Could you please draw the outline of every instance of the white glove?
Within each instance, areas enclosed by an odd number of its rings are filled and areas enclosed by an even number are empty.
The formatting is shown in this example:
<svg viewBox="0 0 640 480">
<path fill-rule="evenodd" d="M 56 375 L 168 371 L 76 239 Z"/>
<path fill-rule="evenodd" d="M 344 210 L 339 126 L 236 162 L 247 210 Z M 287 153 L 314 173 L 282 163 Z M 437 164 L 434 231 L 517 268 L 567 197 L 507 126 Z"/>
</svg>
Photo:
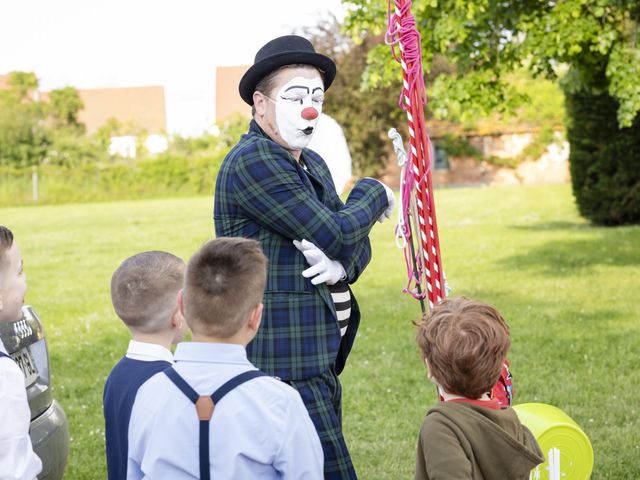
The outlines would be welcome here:
<svg viewBox="0 0 640 480">
<path fill-rule="evenodd" d="M 379 183 L 384 187 L 388 202 L 388 207 L 384 211 L 377 221 L 381 223 L 385 221 L 386 219 L 390 218 L 392 213 L 395 206 L 395 196 L 393 191 L 388 186 L 376 179 L 370 177 L 366 177 L 377 181 Z"/>
<path fill-rule="evenodd" d="M 333 285 L 341 280 L 346 279 L 346 273 L 341 263 L 330 259 L 317 247 L 313 243 L 304 239 L 301 241 L 293 240 L 294 245 L 298 250 L 302 252 L 306 260 L 310 267 L 301 273 L 306 278 L 315 277 L 310 280 L 313 285 L 317 285 L 324 282 L 328 285 Z"/>
</svg>

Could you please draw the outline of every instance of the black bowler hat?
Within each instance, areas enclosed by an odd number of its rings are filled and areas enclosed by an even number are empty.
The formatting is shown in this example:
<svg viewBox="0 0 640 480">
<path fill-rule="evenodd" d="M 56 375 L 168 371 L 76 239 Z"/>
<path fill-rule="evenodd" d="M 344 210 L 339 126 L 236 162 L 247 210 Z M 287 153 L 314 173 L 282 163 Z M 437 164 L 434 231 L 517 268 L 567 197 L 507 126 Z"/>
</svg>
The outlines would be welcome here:
<svg viewBox="0 0 640 480">
<path fill-rule="evenodd" d="M 327 56 L 317 53 L 311 43 L 305 38 L 295 35 L 288 35 L 279 37 L 268 42 L 256 54 L 254 63 L 243 76 L 239 85 L 239 94 L 248 105 L 253 105 L 253 95 L 256 85 L 267 75 L 282 66 L 296 64 L 304 64 L 314 66 L 323 72 L 325 90 L 329 88 L 336 75 L 336 67 L 334 62 Z"/>
</svg>

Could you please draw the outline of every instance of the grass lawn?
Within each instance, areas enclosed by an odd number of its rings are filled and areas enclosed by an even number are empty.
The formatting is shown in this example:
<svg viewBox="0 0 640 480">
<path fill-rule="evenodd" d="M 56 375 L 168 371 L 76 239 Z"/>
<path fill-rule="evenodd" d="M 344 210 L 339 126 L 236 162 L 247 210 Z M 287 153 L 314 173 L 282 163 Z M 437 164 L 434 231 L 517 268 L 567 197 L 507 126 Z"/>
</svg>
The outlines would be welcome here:
<svg viewBox="0 0 640 480">
<path fill-rule="evenodd" d="M 594 228 L 578 216 L 568 186 L 437 190 L 436 199 L 444 267 L 454 295 L 467 295 L 495 304 L 510 322 L 513 345 L 510 357 L 516 390 L 516 403 L 536 401 L 558 405 L 580 424 L 592 441 L 595 453 L 594 479 L 632 479 L 640 472 L 640 407 L 635 389 L 640 385 L 640 307 L 634 295 L 640 295 L 640 227 Z M 28 302 L 35 306 L 46 325 L 52 362 L 54 393 L 69 417 L 72 445 L 65 479 L 106 479 L 101 401 L 103 383 L 110 369 L 126 350 L 128 333 L 112 312 L 109 295 L 110 275 L 125 257 L 146 249 L 168 250 L 186 258 L 204 241 L 212 236 L 211 197 L 42 207 L 0 208 L 0 223 L 12 228 L 22 248 L 29 285 Z M 419 316 L 419 303 L 401 292 L 406 276 L 401 253 L 394 245 L 390 221 L 372 229 L 373 260 L 354 289 L 363 312 L 360 333 L 342 380 L 344 389 L 344 430 L 360 477 L 369 480 L 413 478 L 416 436 L 426 410 L 437 399 L 417 355 L 411 321 Z"/>
</svg>

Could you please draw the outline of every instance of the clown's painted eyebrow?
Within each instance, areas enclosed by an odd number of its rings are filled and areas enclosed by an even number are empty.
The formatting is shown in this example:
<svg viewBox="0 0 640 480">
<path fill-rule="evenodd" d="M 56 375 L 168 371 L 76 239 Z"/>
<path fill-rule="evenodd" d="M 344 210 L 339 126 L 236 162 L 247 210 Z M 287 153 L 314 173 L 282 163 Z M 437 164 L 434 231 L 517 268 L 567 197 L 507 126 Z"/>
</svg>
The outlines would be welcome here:
<svg viewBox="0 0 640 480">
<path fill-rule="evenodd" d="M 306 90 L 307 93 L 309 93 L 309 88 L 305 86 L 294 85 L 294 86 L 289 87 L 284 91 L 287 92 L 293 89 L 302 89 Z M 324 90 L 320 87 L 315 87 L 313 90 L 314 95 L 319 89 L 322 93 L 323 91 Z"/>
<path fill-rule="evenodd" d="M 295 85 L 286 89 L 285 92 L 288 92 L 289 90 L 296 89 L 302 89 L 306 90 L 307 93 L 309 93 L 309 88 L 305 86 L 301 86 Z"/>
</svg>

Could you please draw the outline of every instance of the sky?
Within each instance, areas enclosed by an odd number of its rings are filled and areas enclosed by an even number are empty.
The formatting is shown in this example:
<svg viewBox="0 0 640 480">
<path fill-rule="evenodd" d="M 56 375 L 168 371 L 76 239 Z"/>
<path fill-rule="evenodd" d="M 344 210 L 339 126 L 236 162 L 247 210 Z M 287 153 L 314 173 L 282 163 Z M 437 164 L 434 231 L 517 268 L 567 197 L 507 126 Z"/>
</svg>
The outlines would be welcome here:
<svg viewBox="0 0 640 480">
<path fill-rule="evenodd" d="M 168 132 L 186 135 L 198 135 L 213 124 L 215 111 L 215 67 L 251 64 L 258 49 L 273 38 L 316 25 L 319 19 L 334 13 L 340 20 L 345 15 L 339 0 L 32 0 L 0 0 L 0 75 L 17 70 L 35 72 L 40 82 L 40 89 L 45 91 L 69 85 L 80 89 L 93 88 L 164 85 Z"/>
</svg>

